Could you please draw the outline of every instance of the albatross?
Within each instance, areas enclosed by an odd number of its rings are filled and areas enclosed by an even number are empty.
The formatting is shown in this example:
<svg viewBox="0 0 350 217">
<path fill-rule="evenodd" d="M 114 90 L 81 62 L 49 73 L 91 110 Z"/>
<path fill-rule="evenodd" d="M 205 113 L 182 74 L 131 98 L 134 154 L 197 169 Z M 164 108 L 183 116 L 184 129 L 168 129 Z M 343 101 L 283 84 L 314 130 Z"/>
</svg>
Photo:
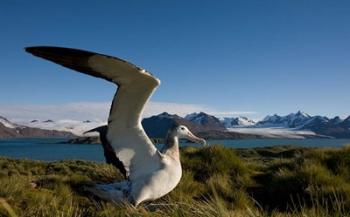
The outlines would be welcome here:
<svg viewBox="0 0 350 217">
<path fill-rule="evenodd" d="M 35 56 L 40 57 L 76 71 L 106 80 L 115 83 L 118 87 L 112 102 L 107 126 L 97 129 L 100 133 L 107 162 L 113 164 L 124 175 L 125 179 L 124 181 L 107 184 L 99 184 L 89 190 L 101 199 L 118 202 L 129 202 L 135 206 L 139 205 L 142 201 L 148 201 L 157 199 L 169 193 L 176 187 L 180 180 L 182 175 L 182 170 L 180 161 L 179 144 L 179 139 L 187 139 L 193 142 L 205 145 L 207 141 L 196 136 L 184 125 L 174 125 L 170 129 L 165 140 L 165 144 L 162 149 L 158 150 L 146 134 L 141 124 L 142 115 L 145 105 L 155 90 L 160 84 L 160 80 L 145 70 L 131 63 L 119 58 L 88 51 L 68 48 L 45 46 L 38 46 L 34 47 L 28 47 L 24 49 Z"/>
</svg>

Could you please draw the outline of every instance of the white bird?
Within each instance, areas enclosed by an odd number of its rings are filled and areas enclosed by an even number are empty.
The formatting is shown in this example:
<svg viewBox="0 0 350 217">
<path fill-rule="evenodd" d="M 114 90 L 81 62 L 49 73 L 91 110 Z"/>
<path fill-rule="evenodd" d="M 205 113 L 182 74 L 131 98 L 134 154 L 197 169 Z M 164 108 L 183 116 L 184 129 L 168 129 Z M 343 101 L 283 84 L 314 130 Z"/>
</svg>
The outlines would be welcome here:
<svg viewBox="0 0 350 217">
<path fill-rule="evenodd" d="M 129 202 L 136 206 L 144 201 L 153 200 L 157 199 L 165 195 L 174 189 L 180 181 L 182 174 L 179 152 L 179 139 L 184 138 L 205 145 L 205 140 L 197 137 L 191 133 L 187 127 L 182 125 L 176 125 L 171 128 L 168 133 L 165 146 L 160 150 L 157 149 L 146 134 L 141 124 L 141 120 L 144 107 L 152 94 L 160 83 L 161 81 L 146 71 L 124 60 L 118 58 L 82 50 L 56 47 L 39 46 L 37 47 L 29 47 L 25 50 L 34 55 L 54 62 L 61 65 L 86 74 L 105 79 L 118 85 L 118 88 L 113 100 L 108 120 L 108 125 L 104 139 L 104 149 L 107 160 L 106 152 L 115 163 L 113 164 L 125 175 L 126 180 L 117 183 L 97 185 L 91 191 L 102 199 L 118 202 Z"/>
</svg>

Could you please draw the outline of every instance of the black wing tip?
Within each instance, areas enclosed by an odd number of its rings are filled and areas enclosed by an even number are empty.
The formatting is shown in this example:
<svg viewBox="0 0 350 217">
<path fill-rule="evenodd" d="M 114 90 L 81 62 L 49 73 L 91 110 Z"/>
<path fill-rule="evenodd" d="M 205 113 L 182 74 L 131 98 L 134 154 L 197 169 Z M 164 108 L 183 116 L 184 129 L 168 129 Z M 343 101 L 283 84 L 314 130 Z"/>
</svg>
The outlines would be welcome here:
<svg viewBox="0 0 350 217">
<path fill-rule="evenodd" d="M 57 51 L 60 51 L 65 48 L 50 46 L 32 46 L 30 47 L 24 47 L 25 51 L 35 56 L 41 57 L 45 57 L 43 55 L 50 53 L 57 53 Z"/>
<path fill-rule="evenodd" d="M 37 48 L 41 48 L 36 46 L 34 47 L 25 47 L 24 50 L 29 53 L 34 54 L 37 49 Z"/>
<path fill-rule="evenodd" d="M 54 46 L 30 46 L 24 48 L 26 52 L 30 53 L 34 55 L 48 53 L 53 54 L 57 54 L 76 55 L 82 55 L 89 56 L 97 54 L 93 52 L 80 49 L 64 47 Z"/>
<path fill-rule="evenodd" d="M 74 57 L 87 58 L 96 55 L 100 55 L 109 58 L 115 59 L 123 62 L 126 63 L 139 70 L 143 69 L 123 59 L 116 57 L 108 55 L 90 51 L 85 50 L 81 49 L 64 47 L 54 46 L 30 46 L 24 48 L 26 52 L 31 53 L 32 55 L 44 58 L 49 55 L 50 56 L 54 55 L 57 56 L 69 56 Z"/>
<path fill-rule="evenodd" d="M 25 47 L 24 50 L 29 53 L 34 53 L 41 50 L 54 49 L 59 49 L 61 48 L 62 50 L 62 47 L 48 46 L 28 46 L 30 47 Z"/>
<path fill-rule="evenodd" d="M 72 63 L 73 62 L 77 62 L 88 59 L 92 56 L 96 55 L 97 54 L 89 51 L 88 51 L 71 48 L 62 47 L 50 46 L 35 46 L 31 47 L 25 47 L 25 51 L 35 56 L 40 57 L 46 59 L 73 69 L 77 70 Z M 65 64 L 70 63 L 67 65 Z"/>
</svg>

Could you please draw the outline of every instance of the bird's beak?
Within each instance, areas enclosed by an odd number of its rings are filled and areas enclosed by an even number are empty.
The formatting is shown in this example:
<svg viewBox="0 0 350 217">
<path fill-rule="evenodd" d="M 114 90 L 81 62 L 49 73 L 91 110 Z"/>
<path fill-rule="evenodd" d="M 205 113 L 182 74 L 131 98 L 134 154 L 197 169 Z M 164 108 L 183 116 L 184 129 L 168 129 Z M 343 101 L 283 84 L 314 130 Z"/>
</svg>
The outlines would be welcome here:
<svg viewBox="0 0 350 217">
<path fill-rule="evenodd" d="M 193 133 L 189 132 L 188 131 L 187 138 L 187 139 L 195 143 L 201 144 L 201 145 L 205 146 L 206 144 L 206 140 L 205 140 L 194 135 Z"/>
</svg>

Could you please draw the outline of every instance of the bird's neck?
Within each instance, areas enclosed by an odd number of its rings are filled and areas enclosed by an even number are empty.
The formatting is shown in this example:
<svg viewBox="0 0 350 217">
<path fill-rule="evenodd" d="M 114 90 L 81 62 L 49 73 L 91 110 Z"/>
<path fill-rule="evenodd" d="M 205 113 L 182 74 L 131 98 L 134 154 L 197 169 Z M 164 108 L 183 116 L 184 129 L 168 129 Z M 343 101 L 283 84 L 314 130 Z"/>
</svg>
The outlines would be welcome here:
<svg viewBox="0 0 350 217">
<path fill-rule="evenodd" d="M 179 159 L 179 141 L 178 137 L 171 134 L 168 134 L 166 138 L 164 147 L 162 149 L 162 153 L 170 156 L 174 158 Z"/>
</svg>

